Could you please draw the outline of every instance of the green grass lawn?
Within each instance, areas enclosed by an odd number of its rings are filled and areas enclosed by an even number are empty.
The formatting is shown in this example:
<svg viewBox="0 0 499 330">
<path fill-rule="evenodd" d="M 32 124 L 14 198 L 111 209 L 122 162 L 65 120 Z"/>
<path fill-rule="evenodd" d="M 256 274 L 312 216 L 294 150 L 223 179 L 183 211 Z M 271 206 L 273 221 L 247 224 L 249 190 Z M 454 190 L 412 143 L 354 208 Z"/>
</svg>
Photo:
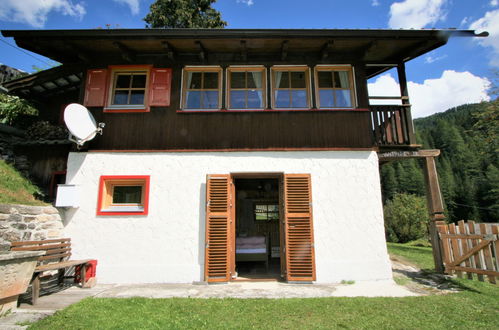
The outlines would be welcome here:
<svg viewBox="0 0 499 330">
<path fill-rule="evenodd" d="M 34 193 L 38 192 L 38 188 L 25 178 L 10 165 L 3 160 L 0 160 L 0 204 L 14 204 L 37 205 L 48 205 L 33 198 Z"/>
<path fill-rule="evenodd" d="M 395 243 L 387 243 L 388 249 L 389 254 L 397 256 L 414 264 L 420 268 L 426 270 L 434 270 L 434 264 L 432 251 L 432 247 L 426 247 L 412 246 L 407 244 Z"/>
<path fill-rule="evenodd" d="M 126 329 L 137 328 L 142 329 L 257 328 L 281 329 L 326 328 L 369 329 L 375 328 L 392 329 L 499 329 L 499 287 L 486 283 L 464 280 L 455 281 L 464 291 L 455 294 L 399 298 L 330 298 L 296 299 L 194 299 L 184 298 L 162 299 L 133 298 L 129 299 L 88 298 L 31 326 L 30 329 Z M 408 247 L 401 244 L 389 244 L 389 253 L 398 254 L 424 268 L 432 268 L 431 249 L 426 248 Z"/>
</svg>

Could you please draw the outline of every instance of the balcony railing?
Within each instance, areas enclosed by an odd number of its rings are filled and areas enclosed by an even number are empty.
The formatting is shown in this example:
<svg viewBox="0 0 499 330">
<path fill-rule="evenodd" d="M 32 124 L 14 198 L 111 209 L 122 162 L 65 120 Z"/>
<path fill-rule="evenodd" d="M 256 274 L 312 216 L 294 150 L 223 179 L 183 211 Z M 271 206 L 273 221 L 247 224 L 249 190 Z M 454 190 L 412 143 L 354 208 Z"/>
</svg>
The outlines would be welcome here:
<svg viewBox="0 0 499 330">
<path fill-rule="evenodd" d="M 383 147 L 417 147 L 416 143 L 411 113 L 410 104 L 402 104 L 400 105 L 370 105 L 371 116 L 373 133 L 376 145 Z"/>
</svg>

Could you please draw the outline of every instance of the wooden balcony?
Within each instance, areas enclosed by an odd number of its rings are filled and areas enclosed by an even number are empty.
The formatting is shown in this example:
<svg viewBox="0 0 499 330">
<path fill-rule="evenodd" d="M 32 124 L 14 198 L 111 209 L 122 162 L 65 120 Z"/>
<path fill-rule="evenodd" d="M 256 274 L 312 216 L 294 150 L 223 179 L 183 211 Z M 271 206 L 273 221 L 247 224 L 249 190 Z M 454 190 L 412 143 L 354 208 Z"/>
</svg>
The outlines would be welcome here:
<svg viewBox="0 0 499 330">
<path fill-rule="evenodd" d="M 410 104 L 403 104 L 399 105 L 370 105 L 371 121 L 375 144 L 381 149 L 414 149 L 420 147 L 416 142 L 411 113 Z"/>
</svg>

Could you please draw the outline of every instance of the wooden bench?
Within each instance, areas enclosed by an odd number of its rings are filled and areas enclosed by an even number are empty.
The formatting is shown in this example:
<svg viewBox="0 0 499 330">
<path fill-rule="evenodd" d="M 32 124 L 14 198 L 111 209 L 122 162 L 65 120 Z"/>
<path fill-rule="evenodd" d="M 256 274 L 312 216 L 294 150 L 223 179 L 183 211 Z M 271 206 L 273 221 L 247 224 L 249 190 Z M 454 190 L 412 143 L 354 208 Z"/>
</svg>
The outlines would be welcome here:
<svg viewBox="0 0 499 330">
<path fill-rule="evenodd" d="M 71 255 L 71 238 L 62 238 L 60 239 L 54 239 L 38 241 L 23 241 L 13 242 L 11 245 L 11 251 L 45 251 L 46 253 L 38 258 L 37 266 L 34 271 L 33 277 L 31 282 L 32 286 L 32 304 L 35 305 L 40 293 L 40 278 L 43 272 L 57 270 L 58 272 L 58 283 L 60 286 L 63 282 L 65 274 L 65 269 L 75 266 L 81 266 L 80 271 L 81 281 L 82 287 L 85 283 L 86 265 L 92 259 L 78 260 L 68 260 Z"/>
</svg>

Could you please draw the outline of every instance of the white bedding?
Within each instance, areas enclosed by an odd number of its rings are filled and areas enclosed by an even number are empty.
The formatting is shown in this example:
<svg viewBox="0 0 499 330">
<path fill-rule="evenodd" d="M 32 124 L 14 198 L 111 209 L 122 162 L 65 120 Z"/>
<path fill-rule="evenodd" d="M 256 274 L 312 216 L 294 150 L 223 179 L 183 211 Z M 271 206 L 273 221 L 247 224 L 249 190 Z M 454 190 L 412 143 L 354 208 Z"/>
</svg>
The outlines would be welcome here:
<svg viewBox="0 0 499 330">
<path fill-rule="evenodd" d="M 267 253 L 266 248 L 236 248 L 236 254 L 252 254 Z"/>
</svg>

